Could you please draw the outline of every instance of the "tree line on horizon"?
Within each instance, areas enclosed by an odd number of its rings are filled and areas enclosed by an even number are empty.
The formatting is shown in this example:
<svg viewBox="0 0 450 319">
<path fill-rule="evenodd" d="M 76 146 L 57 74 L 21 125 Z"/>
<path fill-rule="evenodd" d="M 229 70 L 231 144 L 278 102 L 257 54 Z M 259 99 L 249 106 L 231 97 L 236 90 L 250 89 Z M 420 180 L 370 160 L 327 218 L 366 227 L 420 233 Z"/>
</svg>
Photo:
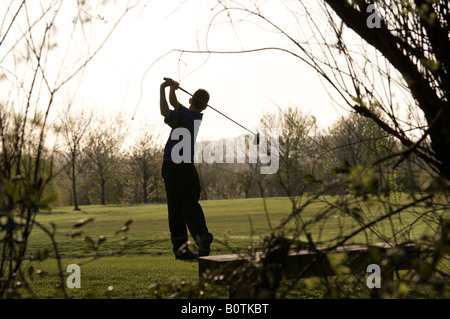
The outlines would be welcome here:
<svg viewBox="0 0 450 319">
<path fill-rule="evenodd" d="M 322 190 L 324 184 L 331 184 L 339 170 L 357 167 L 370 173 L 377 181 L 378 190 L 386 194 L 420 190 L 421 186 L 431 174 L 417 157 L 393 167 L 396 162 L 388 158 L 401 149 L 401 145 L 385 133 L 371 120 L 355 113 L 339 118 L 327 129 L 320 129 L 314 116 L 303 113 L 299 107 L 290 107 L 262 115 L 259 129 L 279 128 L 279 166 L 276 174 L 260 174 L 261 162 L 249 163 L 247 146 L 247 160 L 243 163 L 196 163 L 202 187 L 201 200 L 295 196 L 320 191 L 331 194 L 344 194 L 348 191 L 344 184 Z M 77 210 L 81 205 L 132 204 L 165 201 L 164 183 L 161 174 L 161 166 L 165 135 L 152 126 L 142 126 L 134 137 L 126 139 L 130 134 L 127 125 L 118 117 L 109 120 L 101 119 L 88 112 L 66 112 L 51 127 L 57 137 L 53 149 L 46 149 L 45 161 L 49 178 L 46 193 L 58 195 L 54 206 L 73 206 Z M 23 161 L 23 173 L 32 172 L 33 133 L 28 140 L 29 161 Z M 6 119 L 7 114 L 3 112 L 4 122 L 11 132 L 4 136 L 14 138 L 14 121 Z M 39 119 L 30 126 L 30 132 L 39 127 Z M 247 135 L 247 143 L 253 143 Z M 316 185 L 319 179 L 321 186 Z"/>
</svg>

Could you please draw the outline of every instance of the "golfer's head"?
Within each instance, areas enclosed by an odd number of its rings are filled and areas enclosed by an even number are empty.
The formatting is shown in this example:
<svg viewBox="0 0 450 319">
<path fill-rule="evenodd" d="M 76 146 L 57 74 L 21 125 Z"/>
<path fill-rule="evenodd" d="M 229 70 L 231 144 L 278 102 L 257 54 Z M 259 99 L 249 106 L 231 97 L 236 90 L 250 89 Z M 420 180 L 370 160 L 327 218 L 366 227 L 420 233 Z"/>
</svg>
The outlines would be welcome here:
<svg viewBox="0 0 450 319">
<path fill-rule="evenodd" d="M 198 89 L 193 95 L 192 97 L 191 104 L 193 106 L 197 109 L 201 111 L 203 111 L 207 106 L 207 102 L 208 104 L 210 96 L 209 94 L 206 90 L 202 89 Z"/>
</svg>

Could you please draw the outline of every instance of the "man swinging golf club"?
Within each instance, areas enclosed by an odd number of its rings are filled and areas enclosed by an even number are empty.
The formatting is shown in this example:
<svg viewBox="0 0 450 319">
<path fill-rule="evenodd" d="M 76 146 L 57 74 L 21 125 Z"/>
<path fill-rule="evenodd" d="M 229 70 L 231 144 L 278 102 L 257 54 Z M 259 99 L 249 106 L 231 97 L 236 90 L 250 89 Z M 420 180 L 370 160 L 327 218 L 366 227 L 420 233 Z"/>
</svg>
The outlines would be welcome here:
<svg viewBox="0 0 450 319">
<path fill-rule="evenodd" d="M 162 166 L 162 174 L 165 184 L 167 199 L 169 223 L 169 227 L 175 258 L 182 260 L 191 260 L 203 256 L 208 256 L 210 252 L 210 246 L 213 240 L 213 235 L 208 231 L 203 210 L 199 202 L 201 188 L 198 174 L 194 164 L 194 147 L 198 126 L 203 116 L 202 111 L 206 109 L 209 98 L 209 94 L 206 90 L 200 89 L 195 92 L 190 100 L 190 105 L 189 109 L 180 104 L 176 97 L 175 92 L 179 87 L 178 82 L 166 77 L 160 87 L 160 111 L 165 123 L 169 125 L 172 130 L 164 150 L 164 158 Z M 188 129 L 190 136 L 190 146 L 191 154 L 190 161 L 179 161 L 174 159 L 173 148 L 180 141 L 172 138 L 174 130 L 179 128 Z M 198 254 L 193 253 L 188 246 L 188 237 L 186 225 L 198 246 Z M 175 110 L 169 109 L 165 91 L 170 86 L 169 101 Z M 175 154 L 175 156 L 185 159 L 187 154 Z M 182 148 L 179 152 L 183 152 Z"/>
</svg>

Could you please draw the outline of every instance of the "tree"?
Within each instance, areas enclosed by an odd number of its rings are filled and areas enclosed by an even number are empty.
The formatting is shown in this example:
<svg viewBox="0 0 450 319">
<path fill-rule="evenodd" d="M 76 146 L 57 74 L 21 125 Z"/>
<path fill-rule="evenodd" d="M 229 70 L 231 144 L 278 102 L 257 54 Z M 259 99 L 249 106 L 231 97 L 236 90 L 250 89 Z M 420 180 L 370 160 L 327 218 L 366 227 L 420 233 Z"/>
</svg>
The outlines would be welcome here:
<svg viewBox="0 0 450 319">
<path fill-rule="evenodd" d="M 131 202 L 144 203 L 148 203 L 153 192 L 153 200 L 158 201 L 162 199 L 162 195 L 161 186 L 162 188 L 161 165 L 160 160 L 162 152 L 159 142 L 160 132 L 156 131 L 148 126 L 144 126 L 140 131 L 139 135 L 129 149 L 127 159 L 129 175 L 128 182 L 128 191 L 127 200 Z"/>
<path fill-rule="evenodd" d="M 62 149 L 61 154 L 65 161 L 64 170 L 71 181 L 72 187 L 74 210 L 79 210 L 77 191 L 77 177 L 82 171 L 82 167 L 85 165 L 80 165 L 80 158 L 84 145 L 83 140 L 93 119 L 93 113 L 91 112 L 80 111 L 79 114 L 67 112 L 61 115 L 59 131 L 62 136 Z"/>
<path fill-rule="evenodd" d="M 88 141 L 85 150 L 86 155 L 88 159 L 88 165 L 99 188 L 100 192 L 100 202 L 102 205 L 106 205 L 106 191 L 108 182 L 112 181 L 114 176 L 118 173 L 119 156 L 125 136 L 126 130 L 122 119 L 119 114 L 113 121 L 102 119 L 97 122 L 95 126 L 91 125 L 88 135 Z"/>
<path fill-rule="evenodd" d="M 306 190 L 308 182 L 305 176 L 311 173 L 311 168 L 316 152 L 317 146 L 315 140 L 319 131 L 314 116 L 304 115 L 299 108 L 290 106 L 285 110 L 278 108 L 278 111 L 262 116 L 261 121 L 261 125 L 263 129 L 278 128 L 280 133 L 279 140 L 279 153 L 280 163 L 278 171 L 276 173 L 280 187 L 283 189 L 285 195 L 290 196 L 298 196 L 303 194 Z"/>
<path fill-rule="evenodd" d="M 65 90 L 69 83 L 81 75 L 86 67 L 99 52 L 125 15 L 135 6 L 129 5 L 122 7 L 122 14 L 112 19 L 110 24 L 105 28 L 104 37 L 98 38 L 96 43 L 86 41 L 87 28 L 101 19 L 93 19 L 92 6 L 85 1 L 18 1 L 0 2 L 1 19 L 0 26 L 0 123 L 0 212 L 2 219 L 0 226 L 0 297 L 18 297 L 20 287 L 28 287 L 23 263 L 32 230 L 37 227 L 54 239 L 55 225 L 50 229 L 36 220 L 37 213 L 41 210 L 50 208 L 50 204 L 56 200 L 55 195 L 45 195 L 46 187 L 53 176 L 52 168 L 53 146 L 48 137 L 50 133 L 49 124 L 52 113 L 62 96 L 67 96 Z M 58 268 L 61 289 L 65 292 L 64 273 L 59 259 Z M 85 41 L 77 47 L 76 52 L 72 51 L 74 42 L 79 41 L 80 37 Z M 74 16 L 67 16 L 66 6 L 75 8 Z"/>
<path fill-rule="evenodd" d="M 356 1 L 352 4 L 343 0 L 338 1 L 324 0 L 343 22 L 336 35 L 338 40 L 342 39 L 343 25 L 352 30 L 365 41 L 379 52 L 385 60 L 400 73 L 407 90 L 412 96 L 413 102 L 424 114 L 427 124 L 422 130 L 422 135 L 419 140 L 415 142 L 407 138 L 398 118 L 386 104 L 381 102 L 374 92 L 374 88 L 369 89 L 363 85 L 363 81 L 353 73 L 357 103 L 348 103 L 361 115 L 372 118 L 385 130 L 398 138 L 408 149 L 402 153 L 415 152 L 443 176 L 450 180 L 450 160 L 446 154 L 450 146 L 450 130 L 448 126 L 450 119 L 449 99 L 450 89 L 449 71 L 450 63 L 450 58 L 448 54 L 450 47 L 449 21 L 450 15 L 447 0 L 435 1 L 418 0 L 402 1 L 377 1 L 374 7 L 373 1 Z M 374 103 L 391 117 L 394 127 L 388 124 L 371 111 L 367 104 L 361 100 L 366 97 L 370 102 Z M 368 22 L 375 13 L 378 24 L 375 28 L 368 27 Z M 348 54 L 347 61 L 352 61 L 350 52 L 341 41 L 339 48 Z M 427 146 L 425 142 L 428 135 L 431 141 L 431 147 Z M 390 74 L 385 72 L 386 80 L 390 81 Z"/>
<path fill-rule="evenodd" d="M 239 54 L 266 51 L 277 51 L 294 56 L 317 72 L 335 102 L 375 121 L 381 128 L 401 142 L 404 148 L 398 155 L 402 161 L 413 152 L 437 173 L 450 179 L 450 159 L 445 154 L 450 145 L 450 131 L 446 123 L 450 121 L 449 98 L 449 24 L 448 0 L 409 0 L 405 1 L 337 0 L 306 1 L 293 2 L 277 1 L 220 1 L 214 8 L 205 41 L 205 49 L 190 50 L 180 49 L 174 50 L 182 53 L 219 54 Z M 209 42 L 215 27 L 228 23 L 239 39 L 241 46 L 247 42 L 258 43 L 256 47 L 233 50 L 215 50 Z M 251 39 L 246 39 L 239 31 L 240 25 L 248 22 L 259 27 L 260 34 L 251 33 Z M 374 106 L 379 112 L 372 112 Z M 381 118 L 377 114 L 383 114 L 385 119 Z M 219 21 L 222 16 L 225 20 Z"/>
<path fill-rule="evenodd" d="M 360 165 L 367 168 L 373 168 L 377 170 L 379 175 L 380 190 L 389 191 L 388 182 L 393 170 L 390 168 L 393 164 L 388 161 L 382 161 L 396 152 L 397 148 L 394 138 L 381 129 L 376 123 L 369 118 L 362 117 L 357 113 L 353 113 L 342 117 L 332 125 L 328 132 L 326 140 L 328 145 L 327 150 L 322 156 L 328 158 L 328 171 L 338 167 L 346 163 L 352 166 L 356 166 Z"/>
<path fill-rule="evenodd" d="M 235 142 L 235 156 L 237 164 L 236 165 L 236 171 L 238 175 L 238 182 L 245 198 L 257 197 L 261 196 L 261 182 L 265 179 L 265 175 L 260 175 L 261 164 L 257 156 L 257 147 L 254 145 L 252 136 L 246 135 L 237 138 Z"/>
</svg>

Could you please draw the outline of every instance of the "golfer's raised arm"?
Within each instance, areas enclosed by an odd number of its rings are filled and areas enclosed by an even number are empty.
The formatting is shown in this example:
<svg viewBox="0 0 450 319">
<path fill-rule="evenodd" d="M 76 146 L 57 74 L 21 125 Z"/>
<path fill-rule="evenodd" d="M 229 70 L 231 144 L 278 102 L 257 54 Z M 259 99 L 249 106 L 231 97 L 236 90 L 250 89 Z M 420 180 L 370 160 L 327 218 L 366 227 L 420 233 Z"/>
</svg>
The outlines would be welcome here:
<svg viewBox="0 0 450 319">
<path fill-rule="evenodd" d="M 171 86 L 170 87 L 169 100 L 170 104 L 174 107 L 175 110 L 178 110 L 180 105 L 180 104 L 177 99 L 176 96 L 175 92 L 178 88 L 179 84 L 177 82 L 173 82 Z"/>
<path fill-rule="evenodd" d="M 169 87 L 169 82 L 166 81 L 162 83 L 160 87 L 160 114 L 166 118 L 170 116 L 170 110 L 167 101 L 165 93 L 165 89 L 168 85 Z"/>
</svg>

